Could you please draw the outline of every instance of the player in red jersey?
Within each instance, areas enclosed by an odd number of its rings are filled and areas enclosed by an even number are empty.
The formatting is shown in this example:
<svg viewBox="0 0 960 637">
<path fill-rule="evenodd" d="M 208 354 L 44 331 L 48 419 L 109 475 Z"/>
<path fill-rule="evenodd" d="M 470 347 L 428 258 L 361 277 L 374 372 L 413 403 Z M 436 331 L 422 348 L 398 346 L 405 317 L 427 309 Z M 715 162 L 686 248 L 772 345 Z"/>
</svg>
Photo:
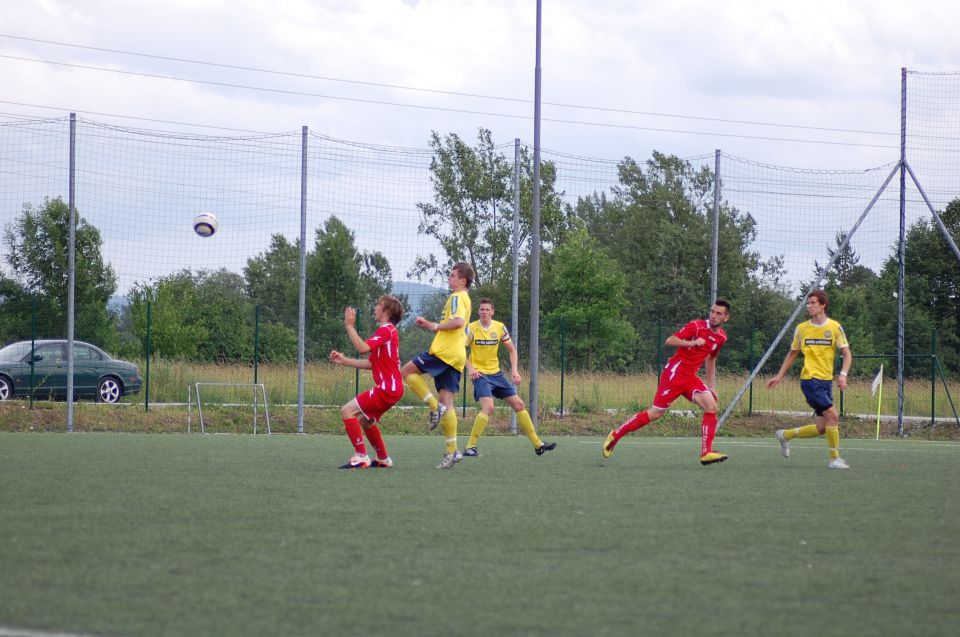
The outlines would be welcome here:
<svg viewBox="0 0 960 637">
<path fill-rule="evenodd" d="M 619 440 L 629 433 L 636 430 L 661 417 L 676 398 L 682 395 L 703 410 L 702 429 L 701 465 L 707 465 L 722 462 L 727 459 L 726 455 L 713 451 L 712 445 L 717 425 L 717 396 L 715 391 L 716 357 L 728 338 L 721 326 L 730 318 L 730 303 L 718 298 L 711 308 L 709 319 L 692 321 L 666 339 L 665 344 L 670 347 L 676 347 L 677 351 L 669 360 L 660 377 L 659 385 L 652 405 L 648 410 L 639 412 L 608 435 L 602 447 L 602 456 L 609 458 Z M 696 374 L 706 362 L 706 383 Z"/>
<path fill-rule="evenodd" d="M 355 327 L 356 311 L 348 306 L 344 311 L 344 323 L 351 342 L 361 355 L 369 354 L 366 359 L 349 358 L 334 349 L 330 354 L 330 361 L 335 364 L 371 370 L 375 384 L 370 390 L 361 393 L 341 408 L 341 414 L 347 434 L 355 450 L 355 454 L 340 468 L 347 469 L 375 467 L 388 468 L 393 466 L 377 423 L 382 415 L 402 398 L 404 390 L 399 361 L 399 338 L 396 325 L 402 319 L 404 310 L 400 301 L 393 296 L 383 295 L 372 312 L 379 326 L 372 336 L 365 341 L 360 337 Z M 375 449 L 377 457 L 371 460 L 367 453 L 363 437 L 363 431 Z"/>
</svg>

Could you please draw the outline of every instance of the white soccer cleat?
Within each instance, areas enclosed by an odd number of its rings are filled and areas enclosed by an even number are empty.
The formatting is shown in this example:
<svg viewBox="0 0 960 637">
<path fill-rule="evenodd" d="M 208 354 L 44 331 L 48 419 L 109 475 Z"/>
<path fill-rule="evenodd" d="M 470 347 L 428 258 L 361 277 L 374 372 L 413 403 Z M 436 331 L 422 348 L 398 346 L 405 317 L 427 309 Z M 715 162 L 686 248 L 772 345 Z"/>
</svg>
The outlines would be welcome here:
<svg viewBox="0 0 960 637">
<path fill-rule="evenodd" d="M 781 448 L 781 453 L 783 457 L 788 458 L 790 457 L 790 441 L 785 438 L 785 431 L 782 429 L 776 431 L 776 437 L 780 444 Z"/>
<path fill-rule="evenodd" d="M 838 457 L 831 460 L 828 464 L 828 469 L 838 469 L 843 470 L 850 469 L 850 467 L 843 458 Z"/>
<path fill-rule="evenodd" d="M 439 403 L 436 411 L 429 412 L 429 431 L 433 431 L 438 425 L 442 416 L 447 412 L 447 407 L 443 403 Z"/>
<path fill-rule="evenodd" d="M 449 469 L 462 460 L 463 456 L 462 452 L 458 449 L 451 453 L 445 453 L 440 464 L 436 467 L 442 469 Z"/>
<path fill-rule="evenodd" d="M 364 454 L 354 454 L 348 462 L 340 466 L 341 469 L 363 469 L 371 467 L 371 461 L 368 455 Z"/>
</svg>

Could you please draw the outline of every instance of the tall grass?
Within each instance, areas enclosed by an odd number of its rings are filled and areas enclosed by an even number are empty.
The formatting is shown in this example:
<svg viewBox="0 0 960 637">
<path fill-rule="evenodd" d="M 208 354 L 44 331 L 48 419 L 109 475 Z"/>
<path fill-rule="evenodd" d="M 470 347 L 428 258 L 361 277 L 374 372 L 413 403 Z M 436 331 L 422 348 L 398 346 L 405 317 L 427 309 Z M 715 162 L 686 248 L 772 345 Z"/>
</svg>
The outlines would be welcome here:
<svg viewBox="0 0 960 637">
<path fill-rule="evenodd" d="M 556 371 L 542 371 L 539 377 L 540 409 L 542 414 L 569 415 L 600 414 L 611 411 L 632 412 L 650 406 L 657 383 L 656 374 L 621 374 L 597 372 L 576 372 L 563 375 Z M 204 364 L 170 361 L 158 361 L 151 364 L 150 402 L 182 402 L 186 400 L 188 385 L 199 382 L 252 383 L 254 378 L 253 366 Z M 370 386 L 370 373 L 322 363 L 309 363 L 305 369 L 305 402 L 309 405 L 339 406 L 352 398 L 359 391 Z M 960 410 L 960 381 L 951 379 L 948 396 L 939 380 L 934 386 L 929 379 L 911 379 L 905 382 L 904 412 L 908 417 L 953 419 L 953 412 L 949 400 Z M 789 377 L 773 390 L 766 390 L 767 377 L 759 377 L 737 405 L 736 414 L 743 415 L 760 412 L 809 412 L 795 377 Z M 257 371 L 257 381 L 264 384 L 270 405 L 293 404 L 297 402 L 297 371 L 295 365 L 260 365 Z M 844 414 L 876 414 L 878 400 L 871 393 L 871 378 L 852 378 L 841 400 Z M 717 389 L 722 410 L 746 381 L 746 375 L 719 374 Z M 889 416 L 897 414 L 897 386 L 895 380 L 888 378 L 884 383 L 880 413 Z M 213 403 L 230 395 L 228 391 L 212 389 L 203 389 Z M 474 406 L 472 387 L 468 381 L 464 389 L 467 408 Z M 421 406 L 415 396 L 408 392 L 400 405 Z M 528 377 L 524 371 L 524 380 L 519 388 L 522 398 L 528 398 Z M 673 406 L 681 411 L 691 407 L 682 398 Z M 143 395 L 127 399 L 133 403 L 143 401 Z M 835 388 L 835 399 L 841 407 L 840 392 Z M 458 407 L 464 403 L 462 394 L 457 401 Z"/>
</svg>

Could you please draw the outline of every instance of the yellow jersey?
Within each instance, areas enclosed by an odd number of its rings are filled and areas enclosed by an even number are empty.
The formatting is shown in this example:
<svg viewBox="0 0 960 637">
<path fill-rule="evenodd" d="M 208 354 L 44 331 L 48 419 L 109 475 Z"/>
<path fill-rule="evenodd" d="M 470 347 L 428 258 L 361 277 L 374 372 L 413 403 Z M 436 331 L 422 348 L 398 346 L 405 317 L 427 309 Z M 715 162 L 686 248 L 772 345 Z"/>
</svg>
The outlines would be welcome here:
<svg viewBox="0 0 960 637">
<path fill-rule="evenodd" d="M 823 325 L 817 325 L 808 320 L 796 327 L 792 343 L 790 349 L 802 351 L 804 363 L 800 379 L 807 379 L 832 380 L 836 350 L 850 347 L 843 329 L 838 322 L 832 319 L 828 319 Z"/>
<path fill-rule="evenodd" d="M 441 359 L 449 365 L 462 372 L 466 359 L 466 325 L 469 321 L 471 313 L 471 299 L 466 291 L 452 293 L 448 298 L 445 304 L 441 322 L 458 317 L 464 320 L 464 328 L 452 330 L 437 330 L 428 353 Z"/>
<path fill-rule="evenodd" d="M 502 322 L 491 320 L 490 326 L 485 328 L 479 319 L 469 324 L 467 331 L 467 346 L 471 349 L 470 359 L 473 366 L 478 372 L 488 375 L 495 374 L 500 371 L 500 365 L 498 357 L 498 351 L 500 343 L 509 341 L 511 337 Z"/>
</svg>

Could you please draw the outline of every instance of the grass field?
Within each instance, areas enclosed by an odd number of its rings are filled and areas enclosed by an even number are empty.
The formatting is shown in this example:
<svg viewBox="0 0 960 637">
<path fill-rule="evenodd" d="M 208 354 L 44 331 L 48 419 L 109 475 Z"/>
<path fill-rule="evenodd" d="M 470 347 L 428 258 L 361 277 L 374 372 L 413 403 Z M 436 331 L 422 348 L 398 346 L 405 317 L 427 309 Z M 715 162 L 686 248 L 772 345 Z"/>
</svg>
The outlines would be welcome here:
<svg viewBox="0 0 960 637">
<path fill-rule="evenodd" d="M 905 440 L 844 440 L 844 455 L 853 467 L 849 472 L 828 472 L 824 440 L 794 441 L 792 458 L 783 459 L 773 439 L 720 438 L 717 447 L 732 457 L 723 465 L 700 467 L 696 438 L 626 438 L 609 461 L 600 458 L 600 437 L 562 437 L 558 450 L 537 458 L 524 438 L 493 436 L 482 440 L 480 458 L 466 460 L 449 472 L 435 469 L 443 443 L 438 436 L 387 436 L 395 470 L 339 471 L 349 449 L 343 436 L 284 436 L 101 434 L 56 435 L 1 433 L 0 443 L 0 633 L 19 628 L 76 634 L 148 636 L 163 635 L 954 635 L 960 622 L 959 591 L 960 443 Z"/>
</svg>

